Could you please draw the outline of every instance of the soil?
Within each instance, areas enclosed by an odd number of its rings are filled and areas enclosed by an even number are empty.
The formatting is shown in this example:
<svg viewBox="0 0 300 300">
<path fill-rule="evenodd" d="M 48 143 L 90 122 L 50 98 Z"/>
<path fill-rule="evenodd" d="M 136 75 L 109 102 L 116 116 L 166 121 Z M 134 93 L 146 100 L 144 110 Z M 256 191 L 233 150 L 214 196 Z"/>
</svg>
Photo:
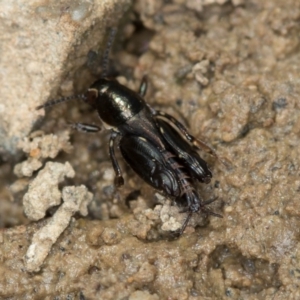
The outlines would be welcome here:
<svg viewBox="0 0 300 300">
<path fill-rule="evenodd" d="M 100 124 L 95 112 L 79 101 L 62 104 L 46 112 L 46 117 L 42 120 L 36 115 L 32 122 L 36 122 L 35 128 L 44 131 L 22 140 L 21 147 L 26 155 L 17 155 L 12 161 L 9 150 L 3 157 L 0 167 L 0 299 L 171 299 L 300 299 L 300 200 L 300 139 L 300 51 L 300 2 L 295 0 L 203 1 L 162 1 L 135 1 L 122 21 L 112 55 L 110 71 L 120 82 L 137 91 L 143 75 L 148 76 L 148 89 L 145 99 L 153 107 L 169 113 L 185 124 L 193 135 L 214 148 L 218 159 L 201 150 L 201 155 L 208 163 L 213 173 L 212 183 L 197 186 L 204 199 L 218 198 L 210 207 L 214 212 L 222 214 L 223 218 L 195 214 L 183 235 L 177 239 L 169 232 L 184 221 L 185 216 L 176 205 L 155 191 L 135 175 L 117 154 L 124 174 L 125 184 L 120 190 L 114 187 L 114 175 L 108 154 L 109 132 L 105 130 L 96 134 L 87 134 L 66 130 L 68 121 Z M 66 178 L 58 187 L 85 185 L 93 195 L 87 218 L 74 213 L 68 226 L 61 235 L 53 240 L 51 249 L 35 271 L 26 269 L 26 257 L 34 235 L 42 230 L 54 219 L 59 207 L 46 208 L 46 217 L 36 222 L 31 221 L 23 214 L 22 199 L 29 190 L 28 185 L 49 161 L 69 163 L 75 171 L 75 177 Z M 89 79 L 98 77 L 93 66 L 99 58 L 90 54 L 87 63 L 62 82 L 59 98 L 70 81 L 74 93 L 81 92 Z M 58 153 L 43 146 L 41 135 L 57 140 Z"/>
</svg>

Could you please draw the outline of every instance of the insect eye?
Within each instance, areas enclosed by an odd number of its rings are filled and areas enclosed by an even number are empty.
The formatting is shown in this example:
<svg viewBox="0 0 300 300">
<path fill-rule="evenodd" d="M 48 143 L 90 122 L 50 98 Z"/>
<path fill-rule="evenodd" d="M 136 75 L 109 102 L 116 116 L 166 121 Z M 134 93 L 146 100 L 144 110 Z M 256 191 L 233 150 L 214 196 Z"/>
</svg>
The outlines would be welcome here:
<svg viewBox="0 0 300 300">
<path fill-rule="evenodd" d="M 93 107 L 95 107 L 96 101 L 98 97 L 98 93 L 99 94 L 97 89 L 91 88 L 92 89 L 88 89 L 88 91 L 86 93 L 86 102 L 92 106 Z"/>
</svg>

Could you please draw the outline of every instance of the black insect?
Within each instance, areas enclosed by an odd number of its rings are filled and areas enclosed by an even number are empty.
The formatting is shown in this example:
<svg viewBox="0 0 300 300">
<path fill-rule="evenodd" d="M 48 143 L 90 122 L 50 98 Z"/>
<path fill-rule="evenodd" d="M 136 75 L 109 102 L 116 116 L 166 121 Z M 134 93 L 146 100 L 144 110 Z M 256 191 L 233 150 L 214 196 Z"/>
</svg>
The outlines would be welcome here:
<svg viewBox="0 0 300 300">
<path fill-rule="evenodd" d="M 95 82 L 85 93 L 50 101 L 37 107 L 37 109 L 46 108 L 68 100 L 80 99 L 92 106 L 98 113 L 100 118 L 111 130 L 109 146 L 109 153 L 116 176 L 114 185 L 119 186 L 125 184 L 114 150 L 115 144 L 118 144 L 123 157 L 130 167 L 146 182 L 172 199 L 177 203 L 184 207 L 184 212 L 189 213 L 178 234 L 183 233 L 193 213 L 203 213 L 221 217 L 220 215 L 209 210 L 206 206 L 215 200 L 203 201 L 196 188 L 196 182 L 209 183 L 213 176 L 206 163 L 197 152 L 201 146 L 213 154 L 212 150 L 202 142 L 194 138 L 180 122 L 168 114 L 155 110 L 146 103 L 143 98 L 146 92 L 147 86 L 146 77 L 142 81 L 138 93 L 121 84 L 114 79 L 107 77 L 106 72 L 108 57 L 113 38 L 114 32 L 112 32 L 104 57 L 103 77 Z M 71 126 L 79 131 L 94 132 L 101 130 L 98 126 L 81 123 L 76 123 Z"/>
</svg>

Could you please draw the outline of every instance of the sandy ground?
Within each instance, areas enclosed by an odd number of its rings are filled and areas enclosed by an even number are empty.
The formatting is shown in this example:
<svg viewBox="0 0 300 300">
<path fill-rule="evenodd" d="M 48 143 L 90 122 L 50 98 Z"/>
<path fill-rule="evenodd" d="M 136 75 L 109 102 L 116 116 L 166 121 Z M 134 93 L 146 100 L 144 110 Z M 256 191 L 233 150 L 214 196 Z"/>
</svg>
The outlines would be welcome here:
<svg viewBox="0 0 300 300">
<path fill-rule="evenodd" d="M 298 198 L 300 189 L 300 99 L 300 44 L 299 39 L 300 2 L 295 0 L 246 1 L 135 1 L 130 10 L 127 2 L 117 7 L 117 14 L 123 14 L 110 65 L 118 80 L 136 91 L 143 75 L 147 74 L 149 83 L 146 99 L 151 106 L 171 114 L 187 125 L 193 135 L 213 146 L 220 160 L 201 152 L 213 172 L 213 182 L 198 187 L 204 199 L 219 197 L 211 206 L 214 211 L 223 215 L 223 219 L 194 215 L 184 234 L 175 240 L 168 230 L 181 224 L 185 217 L 178 207 L 149 187 L 129 169 L 118 154 L 126 184 L 120 189 L 114 188 L 114 174 L 108 155 L 109 131 L 93 134 L 76 133 L 68 127 L 68 121 L 100 124 L 95 112 L 79 101 L 60 105 L 45 112 L 36 112 L 33 108 L 50 98 L 84 91 L 99 75 L 99 64 L 103 50 L 96 47 L 97 26 L 103 26 L 103 20 L 95 17 L 93 22 L 85 24 L 74 17 L 74 7 L 61 9 L 59 14 L 42 16 L 49 24 L 49 35 L 59 32 L 58 27 L 50 27 L 52 21 L 64 25 L 72 19 L 78 25 L 70 28 L 78 33 L 76 43 L 81 59 L 75 59 L 72 41 L 63 50 L 70 54 L 63 56 L 61 65 L 53 68 L 53 75 L 45 78 L 40 74 L 43 85 L 34 89 L 33 103 L 27 104 L 30 115 L 13 119 L 21 103 L 11 107 L 1 98 L 0 113 L 6 106 L 7 114 L 0 132 L 3 137 L 0 179 L 0 299 L 169 299 L 299 299 L 300 271 L 300 202 Z M 30 90 L 23 89 L 23 94 L 30 98 Z M 95 15 L 86 13 L 85 20 Z M 32 123 L 34 132 L 28 136 Z M 58 72 L 57 80 L 50 79 Z M 22 94 L 22 83 L 17 92 Z M 110 22 L 106 29 L 115 24 Z M 26 45 L 28 54 L 31 46 Z"/>
</svg>

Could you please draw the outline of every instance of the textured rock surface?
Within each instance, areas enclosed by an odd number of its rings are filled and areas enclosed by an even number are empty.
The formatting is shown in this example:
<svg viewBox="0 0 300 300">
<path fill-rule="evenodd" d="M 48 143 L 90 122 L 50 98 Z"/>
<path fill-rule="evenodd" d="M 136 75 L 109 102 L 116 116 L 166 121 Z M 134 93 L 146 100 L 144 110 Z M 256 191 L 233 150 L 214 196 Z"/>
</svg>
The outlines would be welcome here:
<svg viewBox="0 0 300 300">
<path fill-rule="evenodd" d="M 218 195 L 218 200 L 213 206 L 214 211 L 222 213 L 224 219 L 195 217 L 183 236 L 176 241 L 161 227 L 183 222 L 184 214 L 179 214 L 176 206 L 172 207 L 124 166 L 125 186 L 119 190 L 113 188 L 113 171 L 107 155 L 108 140 L 107 132 L 97 135 L 73 134 L 71 141 L 74 149 L 71 154 L 60 155 L 59 160 L 70 161 L 77 175 L 70 180 L 73 185 L 85 184 L 94 193 L 94 200 L 90 206 L 89 218 L 75 219 L 54 244 L 39 273 L 25 272 L 24 258 L 35 232 L 44 227 L 48 220 L 29 225 L 11 226 L 17 224 L 26 224 L 18 205 L 26 182 L 20 179 L 8 190 L 6 186 L 13 183 L 11 163 L 2 163 L 0 170 L 0 207 L 1 225 L 12 228 L 0 231 L 0 297 L 15 299 L 52 299 L 56 297 L 74 299 L 179 299 L 300 299 L 299 286 L 300 254 L 300 209 L 299 194 L 300 140 L 299 35 L 300 2 L 295 0 L 251 1 L 169 1 L 135 1 L 134 8 L 136 13 L 128 16 L 129 24 L 120 29 L 122 37 L 114 54 L 113 66 L 124 76 L 120 80 L 136 90 L 143 75 L 148 73 L 149 87 L 146 98 L 149 103 L 187 122 L 192 133 L 213 146 L 226 165 L 204 154 L 213 171 L 212 184 L 198 186 L 205 200 Z M 97 120 L 94 113 L 80 103 L 69 103 L 48 113 L 42 128 L 46 133 L 60 134 L 67 126 L 67 120 L 90 123 Z M 64 81 L 57 74 L 57 87 Z"/>
<path fill-rule="evenodd" d="M 28 272 L 39 272 L 42 264 L 49 253 L 53 245 L 70 223 L 72 217 L 76 212 L 80 212 L 82 216 L 87 216 L 87 205 L 92 201 L 92 194 L 88 192 L 85 186 L 75 187 L 70 187 L 68 186 L 63 189 L 62 197 L 64 202 L 55 213 L 54 215 L 44 227 L 39 230 L 34 234 L 30 245 L 25 256 L 25 265 Z"/>
<path fill-rule="evenodd" d="M 41 113 L 35 110 L 36 106 L 44 102 L 51 96 L 56 94 L 59 87 L 65 86 L 65 92 L 69 92 L 70 80 L 78 68 L 85 63 L 88 51 L 92 49 L 97 50 L 102 43 L 107 27 L 117 25 L 116 20 L 120 19 L 123 12 L 127 10 L 130 1 L 109 1 L 79 0 L 71 1 L 67 0 L 59 1 L 39 1 L 33 0 L 27 1 L 20 0 L 16 1 L 0 1 L 1 56 L 0 65 L 1 98 L 0 109 L 0 152 L 7 155 L 16 153 L 16 147 L 19 139 L 27 135 Z"/>
</svg>

